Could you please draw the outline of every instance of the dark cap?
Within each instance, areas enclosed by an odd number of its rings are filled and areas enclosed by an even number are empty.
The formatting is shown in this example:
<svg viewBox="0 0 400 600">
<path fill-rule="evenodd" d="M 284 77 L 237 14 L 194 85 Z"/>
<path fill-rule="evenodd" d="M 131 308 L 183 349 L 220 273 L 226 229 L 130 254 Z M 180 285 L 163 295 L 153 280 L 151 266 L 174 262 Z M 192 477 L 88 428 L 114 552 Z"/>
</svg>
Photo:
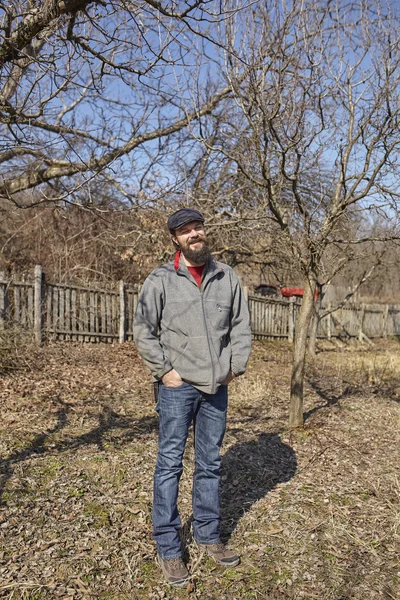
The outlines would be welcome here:
<svg viewBox="0 0 400 600">
<path fill-rule="evenodd" d="M 169 216 L 167 224 L 169 231 L 173 231 L 192 221 L 199 221 L 204 223 L 205 219 L 200 212 L 194 209 L 188 208 L 184 208 L 178 210 Z"/>
</svg>

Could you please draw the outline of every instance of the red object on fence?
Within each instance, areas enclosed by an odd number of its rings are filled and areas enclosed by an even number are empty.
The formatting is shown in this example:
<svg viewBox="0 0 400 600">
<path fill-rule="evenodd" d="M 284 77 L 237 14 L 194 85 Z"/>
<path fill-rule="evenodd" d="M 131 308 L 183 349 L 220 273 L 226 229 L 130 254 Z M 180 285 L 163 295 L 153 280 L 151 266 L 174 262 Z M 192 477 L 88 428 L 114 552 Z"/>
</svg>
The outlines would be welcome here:
<svg viewBox="0 0 400 600">
<path fill-rule="evenodd" d="M 262 283 L 254 288 L 255 293 L 260 294 L 264 296 L 277 296 L 281 295 L 284 297 L 303 297 L 304 293 L 304 289 L 299 287 L 291 287 L 287 286 L 279 288 L 278 286 L 265 283 Z M 318 300 L 318 290 L 316 290 L 314 294 L 314 301 Z"/>
<path fill-rule="evenodd" d="M 303 297 L 304 293 L 304 289 L 303 288 L 295 287 L 282 287 L 281 289 L 281 293 L 283 297 Z M 318 300 L 318 290 L 315 290 L 314 296 L 314 300 Z"/>
<path fill-rule="evenodd" d="M 294 296 L 301 297 L 304 295 L 304 290 L 303 288 L 293 287 L 284 287 L 282 288 L 281 289 L 281 293 L 283 297 L 290 297 Z"/>
</svg>

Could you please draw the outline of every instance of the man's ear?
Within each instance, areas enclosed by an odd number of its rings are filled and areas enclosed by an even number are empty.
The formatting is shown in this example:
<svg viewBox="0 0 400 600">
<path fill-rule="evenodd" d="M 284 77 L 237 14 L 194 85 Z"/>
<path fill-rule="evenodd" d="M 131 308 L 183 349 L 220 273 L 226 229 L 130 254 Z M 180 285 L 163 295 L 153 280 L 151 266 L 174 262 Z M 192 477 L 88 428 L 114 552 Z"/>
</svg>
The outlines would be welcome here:
<svg viewBox="0 0 400 600">
<path fill-rule="evenodd" d="M 171 234 L 171 238 L 173 242 L 176 246 L 179 246 L 178 240 L 177 240 L 176 236 Z"/>
</svg>

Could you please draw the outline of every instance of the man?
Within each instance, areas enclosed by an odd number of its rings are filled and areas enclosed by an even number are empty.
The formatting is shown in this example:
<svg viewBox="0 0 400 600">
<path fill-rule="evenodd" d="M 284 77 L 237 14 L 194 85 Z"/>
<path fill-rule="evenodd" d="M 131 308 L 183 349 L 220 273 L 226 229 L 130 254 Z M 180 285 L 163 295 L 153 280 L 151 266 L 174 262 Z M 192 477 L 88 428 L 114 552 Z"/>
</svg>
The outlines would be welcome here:
<svg viewBox="0 0 400 600">
<path fill-rule="evenodd" d="M 204 218 L 198 210 L 184 208 L 173 213 L 168 220 L 168 227 L 177 250 L 175 260 L 154 270 L 143 284 L 134 323 L 134 338 L 140 354 L 159 384 L 157 410 L 160 421 L 158 455 L 154 477 L 153 536 L 157 545 L 158 561 L 166 579 L 171 585 L 186 586 L 188 579 L 188 572 L 182 558 L 182 551 L 179 533 L 181 522 L 177 507 L 178 485 L 183 470 L 182 461 L 190 423 L 195 421 L 195 468 L 193 480 L 193 533 L 198 546 L 223 566 L 236 566 L 240 559 L 221 543 L 219 532 L 220 515 L 219 496 L 220 472 L 220 450 L 225 431 L 227 403 L 227 386 L 236 377 L 244 373 L 251 349 L 251 334 L 248 309 L 237 276 L 229 266 L 215 261 L 211 256 L 204 229 Z"/>
</svg>

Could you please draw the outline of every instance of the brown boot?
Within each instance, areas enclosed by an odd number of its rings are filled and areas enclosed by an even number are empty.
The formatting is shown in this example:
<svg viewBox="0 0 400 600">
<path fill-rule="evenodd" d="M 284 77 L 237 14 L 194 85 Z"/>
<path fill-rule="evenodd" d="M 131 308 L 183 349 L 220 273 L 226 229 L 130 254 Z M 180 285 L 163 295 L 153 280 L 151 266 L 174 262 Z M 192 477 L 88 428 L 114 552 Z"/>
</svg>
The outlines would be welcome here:
<svg viewBox="0 0 400 600">
<path fill-rule="evenodd" d="M 199 548 L 210 556 L 218 563 L 223 566 L 228 567 L 236 567 L 240 562 L 240 557 L 230 550 L 221 542 L 213 544 L 198 544 Z"/>
<path fill-rule="evenodd" d="M 160 566 L 167 582 L 171 585 L 177 587 L 187 587 L 189 574 L 183 561 L 180 557 L 175 558 L 171 559 L 162 559 L 158 554 L 157 559 L 158 563 Z"/>
</svg>

